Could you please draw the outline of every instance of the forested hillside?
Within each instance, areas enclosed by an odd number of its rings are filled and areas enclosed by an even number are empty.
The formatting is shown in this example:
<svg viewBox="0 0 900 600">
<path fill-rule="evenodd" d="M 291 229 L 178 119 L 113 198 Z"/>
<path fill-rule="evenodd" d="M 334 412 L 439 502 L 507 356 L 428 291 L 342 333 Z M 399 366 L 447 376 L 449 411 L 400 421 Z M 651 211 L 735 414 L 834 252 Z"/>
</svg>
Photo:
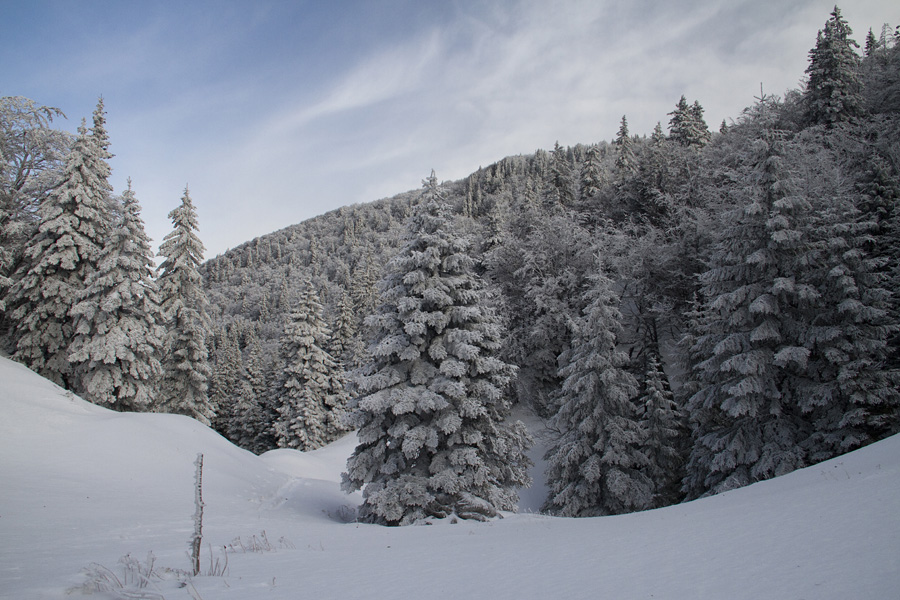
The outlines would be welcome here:
<svg viewBox="0 0 900 600">
<path fill-rule="evenodd" d="M 649 419 L 632 477 L 637 487 L 658 490 L 646 507 L 766 478 L 858 446 L 897 429 L 897 301 L 897 216 L 895 210 L 900 165 L 898 51 L 893 35 L 869 36 L 864 57 L 858 59 L 839 13 L 831 19 L 810 56 L 809 89 L 759 97 L 740 116 L 710 132 L 700 102 L 682 97 L 649 136 L 630 133 L 625 115 L 615 139 L 505 158 L 441 189 L 455 214 L 455 234 L 467 238 L 507 328 L 502 355 L 520 368 L 512 396 L 558 424 L 560 431 L 577 431 L 586 416 L 567 406 L 580 401 L 575 360 L 604 331 L 616 332 L 609 367 L 621 370 L 622 392 L 634 406 L 620 417 L 634 423 Z M 335 354 L 350 368 L 363 365 L 368 335 L 361 321 L 375 309 L 382 270 L 399 245 L 404 222 L 421 196 L 415 190 L 389 199 L 348 207 L 251 241 L 205 263 L 204 274 L 215 326 L 212 357 L 221 366 L 233 347 L 280 372 L 278 349 L 286 317 L 310 281 L 322 300 Z M 226 383 L 214 384 L 220 403 L 236 396 Z M 690 473 L 683 493 L 678 485 L 686 460 Z M 578 478 L 578 464 L 563 470 Z"/>
<path fill-rule="evenodd" d="M 387 441 L 371 450 L 378 459 L 402 447 L 389 463 L 350 474 L 355 487 L 366 487 L 373 521 L 394 522 L 464 510 L 483 517 L 512 504 L 504 489 L 526 484 L 520 475 L 491 471 L 507 457 L 514 472 L 529 439 L 506 419 L 511 405 L 521 404 L 546 419 L 557 436 L 549 453 L 547 512 L 573 517 L 643 510 L 746 485 L 853 450 L 900 430 L 900 338 L 898 208 L 900 189 L 900 46 L 897 33 L 868 34 L 861 57 L 848 25 L 836 7 L 810 52 L 806 86 L 779 96 L 761 94 L 742 114 L 710 131 L 699 99 L 679 98 L 650 135 L 629 132 L 626 114 L 614 139 L 505 158 L 458 181 L 440 183 L 423 172 L 424 189 L 341 209 L 261 237 L 202 263 L 196 216 L 187 189 L 163 248 L 161 273 L 151 281 L 145 244 L 114 250 L 103 242 L 112 230 L 139 240 L 135 200 L 113 198 L 102 184 L 107 144 L 101 102 L 90 130 L 83 126 L 67 159 L 55 137 L 43 141 L 47 164 L 63 173 L 64 185 L 17 189 L 5 172 L 1 285 L 6 345 L 13 357 L 94 401 L 118 408 L 178 411 L 207 421 L 234 442 L 257 453 L 276 447 L 317 448 L 352 426 L 382 422 Z M 443 454 L 443 444 L 462 445 L 479 455 L 474 481 L 487 476 L 500 487 L 436 483 L 437 471 L 395 514 L 376 495 L 392 486 L 382 476 L 425 477 L 419 453 Z M 396 422 L 371 408 L 400 385 L 442 390 L 436 406 L 391 405 Z M 86 207 L 100 224 L 88 226 L 75 245 L 86 250 L 73 259 L 65 217 Z M 122 293 L 109 260 L 132 257 L 127 277 L 142 291 Z M 46 129 L 54 113 L 30 108 L 38 127 Z M 105 367 L 126 355 L 137 366 L 123 371 Z M 127 352 L 108 349 L 130 339 Z M 451 420 L 443 403 L 460 409 Z M 119 334 L 91 345 L 113 328 Z"/>
</svg>

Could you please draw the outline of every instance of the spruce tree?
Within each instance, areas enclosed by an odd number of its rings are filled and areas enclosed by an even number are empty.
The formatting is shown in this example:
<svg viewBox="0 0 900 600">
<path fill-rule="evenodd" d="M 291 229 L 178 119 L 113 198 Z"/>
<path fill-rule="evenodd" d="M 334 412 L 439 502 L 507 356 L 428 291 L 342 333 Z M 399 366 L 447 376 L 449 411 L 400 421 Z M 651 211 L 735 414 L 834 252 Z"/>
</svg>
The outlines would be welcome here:
<svg viewBox="0 0 900 600">
<path fill-rule="evenodd" d="M 274 425 L 278 446 L 310 450 L 324 446 L 342 436 L 347 430 L 343 423 L 348 397 L 342 366 L 326 349 L 330 344 L 330 332 L 322 317 L 323 309 L 311 281 L 307 278 L 300 296 L 298 305 L 288 318 L 282 339 L 280 356 L 282 373 L 279 383 L 278 417 Z"/>
<path fill-rule="evenodd" d="M 196 233 L 198 226 L 197 214 L 186 186 L 181 205 L 168 214 L 175 229 L 166 235 L 160 247 L 160 254 L 166 258 L 159 267 L 160 273 L 158 280 L 163 315 L 166 322 L 166 333 L 163 345 L 163 375 L 156 407 L 158 411 L 188 415 L 209 426 L 216 412 L 207 395 L 210 370 L 206 339 L 209 327 L 206 309 L 207 300 L 201 283 L 200 267 L 204 247 Z"/>
<path fill-rule="evenodd" d="M 554 211 L 550 216 L 534 205 L 527 205 L 509 225 L 502 244 L 491 253 L 490 277 L 503 291 L 507 313 L 517 315 L 511 321 L 504 345 L 503 357 L 520 367 L 516 383 L 517 401 L 528 406 L 542 417 L 550 417 L 557 410 L 552 395 L 561 382 L 558 370 L 558 358 L 571 340 L 570 320 L 578 317 L 584 307 L 584 292 L 587 287 L 587 275 L 592 264 L 591 233 L 575 222 L 572 216 L 561 211 Z"/>
<path fill-rule="evenodd" d="M 122 195 L 121 220 L 112 231 L 99 259 L 97 270 L 90 275 L 76 305 L 71 309 L 70 314 L 74 319 L 74 338 L 69 347 L 69 359 L 73 365 L 75 389 L 89 401 L 119 410 L 148 410 L 153 402 L 161 369 L 160 358 L 163 330 L 160 324 L 161 317 L 156 284 L 152 277 L 154 267 L 150 245 L 140 214 L 140 206 L 132 190 L 130 178 L 127 189 Z"/>
<path fill-rule="evenodd" d="M 624 179 L 633 174 L 637 170 L 637 165 L 633 147 L 633 142 L 629 134 L 626 116 L 623 115 L 618 133 L 614 143 L 617 149 L 617 154 L 615 164 L 620 177 Z"/>
<path fill-rule="evenodd" d="M 39 207 L 40 225 L 27 243 L 7 301 L 15 327 L 13 333 L 15 350 L 13 357 L 38 373 L 65 387 L 73 384 L 68 352 L 74 333 L 74 318 L 69 314 L 95 270 L 110 232 L 112 219 L 109 197 L 112 188 L 108 181 L 110 175 L 108 139 L 104 126 L 105 120 L 101 100 L 94 114 L 94 129 L 89 132 L 83 120 L 73 146 L 67 158 L 62 180 L 42 201 Z"/>
<path fill-rule="evenodd" d="M 603 169 L 601 163 L 602 158 L 599 146 L 595 143 L 588 146 L 581 169 L 581 193 L 582 199 L 594 198 L 599 195 L 604 182 Z"/>
<path fill-rule="evenodd" d="M 551 428 L 561 432 L 561 437 L 547 453 L 547 480 L 550 494 L 542 510 L 561 516 L 582 517 L 624 513 L 650 508 L 653 500 L 653 485 L 644 471 L 650 464 L 643 448 L 646 438 L 635 402 L 638 389 L 634 377 L 624 369 L 627 358 L 617 347 L 620 316 L 612 283 L 604 273 L 594 274 L 592 287 L 588 293 L 590 303 L 581 317 L 571 324 L 575 330 L 571 346 L 560 358 L 560 372 L 564 379 L 559 395 L 560 409 L 551 421 Z"/>
<path fill-rule="evenodd" d="M 229 329 L 221 328 L 212 338 L 213 342 L 209 344 L 210 353 L 214 358 L 214 367 L 209 381 L 208 396 L 212 405 L 216 407 L 216 417 L 213 423 L 215 429 L 240 446 L 238 440 L 243 426 L 237 415 L 237 405 L 249 392 L 245 377 L 243 359 L 240 344 L 240 320 L 235 320 Z"/>
<path fill-rule="evenodd" d="M 703 109 L 697 100 L 692 105 L 688 105 L 686 98 L 682 95 L 674 111 L 668 114 L 672 116 L 669 123 L 670 139 L 682 146 L 698 148 L 707 144 L 710 139 L 710 133 L 703 117 Z"/>
<path fill-rule="evenodd" d="M 675 401 L 674 396 L 659 360 L 656 356 L 650 356 L 647 365 L 643 387 L 643 393 L 637 401 L 646 435 L 646 441 L 643 448 L 648 460 L 648 465 L 645 471 L 653 486 L 653 506 L 659 507 L 677 503 L 681 500 L 680 486 L 684 475 L 684 468 L 687 430 L 686 421 Z"/>
<path fill-rule="evenodd" d="M 358 383 L 359 390 L 350 423 L 359 428 L 359 444 L 348 461 L 343 486 L 347 492 L 363 488 L 364 503 L 360 510 L 361 520 L 387 524 L 410 524 L 426 517 L 455 515 L 482 520 L 515 507 L 518 488 L 528 484 L 526 448 L 531 441 L 521 422 L 508 423 L 510 404 L 505 392 L 515 368 L 497 358 L 502 330 L 499 320 L 488 306 L 483 284 L 468 253 L 468 243 L 453 232 L 448 209 L 433 173 L 424 183 L 422 198 L 408 222 L 404 248 L 389 263 L 389 271 L 382 283 L 381 307 L 366 320 L 375 337 L 370 349 L 372 361 Z"/>
<path fill-rule="evenodd" d="M 900 372 L 891 360 L 888 340 L 900 331 L 896 312 L 891 311 L 891 296 L 888 276 L 879 268 L 883 261 L 868 252 L 873 232 L 877 232 L 877 224 L 870 220 L 858 218 L 858 211 L 847 198 L 836 198 L 817 213 L 813 233 L 815 244 L 809 260 L 815 266 L 805 278 L 818 294 L 809 302 L 808 325 L 798 332 L 801 343 L 809 351 L 804 376 L 798 383 L 796 395 L 804 412 L 810 415 L 814 432 L 804 444 L 810 462 L 818 462 L 858 448 L 897 432 L 900 425 Z"/>
<path fill-rule="evenodd" d="M 336 320 L 329 350 L 335 358 L 348 369 L 355 368 L 362 356 L 362 346 L 358 337 L 357 317 L 353 309 L 353 303 L 348 292 L 344 290 L 338 303 L 336 313 Z"/>
<path fill-rule="evenodd" d="M 806 70 L 808 80 L 804 96 L 804 100 L 807 119 L 810 124 L 822 124 L 830 126 L 859 115 L 861 111 L 861 103 L 859 76 L 859 58 L 854 49 L 859 45 L 851 38 L 852 30 L 841 15 L 839 7 L 835 6 L 833 11 L 823 30 L 818 33 L 815 47 L 809 52 L 809 64 Z"/>
<path fill-rule="evenodd" d="M 568 158 L 568 151 L 556 142 L 553 150 L 550 154 L 551 156 L 549 176 L 549 181 L 552 192 L 556 197 L 559 203 L 564 206 L 571 206 L 574 200 L 572 168 Z"/>
<path fill-rule="evenodd" d="M 694 442 L 684 489 L 691 497 L 728 490 L 789 472 L 806 464 L 800 444 L 810 433 L 800 414 L 795 399 L 786 394 L 781 384 L 786 375 L 781 365 L 803 362 L 806 352 L 792 333 L 798 313 L 792 309 L 813 291 L 796 281 L 795 275 L 802 270 L 809 243 L 802 224 L 810 209 L 808 200 L 796 192 L 800 188 L 785 167 L 785 133 L 768 129 L 756 143 L 756 152 L 749 165 L 748 181 L 733 192 L 740 198 L 714 254 L 709 270 L 701 275 L 704 304 L 703 329 L 692 352 L 704 358 L 696 367 L 700 389 L 692 396 L 687 409 L 695 423 Z"/>
<path fill-rule="evenodd" d="M 22 260 L 25 245 L 38 227 L 38 208 L 40 203 L 59 182 L 71 141 L 68 134 L 51 128 L 53 118 L 65 115 L 59 109 L 40 105 L 29 99 L 21 97 L 1 97 L 0 102 L 0 337 L 5 333 L 10 324 L 6 322 L 5 296 L 12 283 L 12 278 Z"/>
<path fill-rule="evenodd" d="M 241 398 L 236 409 L 236 419 L 242 426 L 239 445 L 259 454 L 277 447 L 274 426 L 278 416 L 276 403 L 271 393 L 267 373 L 271 373 L 271 361 L 268 361 L 264 353 L 258 336 L 254 332 L 249 342 L 249 352 L 246 364 L 246 382 L 250 389 L 250 396 Z"/>
</svg>

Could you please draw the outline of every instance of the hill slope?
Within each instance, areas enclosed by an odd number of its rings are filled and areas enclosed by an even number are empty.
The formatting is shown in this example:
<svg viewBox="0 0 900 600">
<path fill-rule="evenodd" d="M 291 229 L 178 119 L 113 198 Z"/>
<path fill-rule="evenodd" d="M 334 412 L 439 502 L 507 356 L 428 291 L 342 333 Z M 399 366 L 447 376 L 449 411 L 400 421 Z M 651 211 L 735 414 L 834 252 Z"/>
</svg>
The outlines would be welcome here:
<svg viewBox="0 0 900 600">
<path fill-rule="evenodd" d="M 127 552 L 141 560 L 151 549 L 156 557 L 155 592 L 170 600 L 191 597 L 168 568 L 188 569 L 187 542 L 192 530 L 194 461 L 198 451 L 205 454 L 203 497 L 206 503 L 202 561 L 206 571 L 211 547 L 221 561 L 223 547 L 239 535 L 245 545 L 264 530 L 273 549 L 267 552 L 229 553 L 225 577 L 195 577 L 192 584 L 201 598 L 554 598 L 835 598 L 891 598 L 900 590 L 900 437 L 896 436 L 840 458 L 726 494 L 660 510 L 617 517 L 573 520 L 518 513 L 488 524 L 439 522 L 430 527 L 385 528 L 344 522 L 359 499 L 339 492 L 339 473 L 355 442 L 352 435 L 313 454 L 279 449 L 259 457 L 239 449 L 189 418 L 171 415 L 115 413 L 83 402 L 7 359 L 0 359 L 0 541 L 0 598 L 57 598 L 86 580 L 80 570 L 95 561 L 123 574 L 116 561 Z"/>
</svg>

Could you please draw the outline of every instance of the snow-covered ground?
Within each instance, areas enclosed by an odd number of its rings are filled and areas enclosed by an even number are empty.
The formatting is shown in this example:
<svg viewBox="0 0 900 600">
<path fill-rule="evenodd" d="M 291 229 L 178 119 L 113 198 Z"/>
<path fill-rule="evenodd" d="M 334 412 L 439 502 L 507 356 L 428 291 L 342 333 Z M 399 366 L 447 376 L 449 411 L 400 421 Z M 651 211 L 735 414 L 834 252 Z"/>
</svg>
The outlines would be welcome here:
<svg viewBox="0 0 900 600">
<path fill-rule="evenodd" d="M 437 521 L 430 526 L 387 528 L 350 522 L 359 495 L 347 496 L 339 490 L 340 472 L 356 441 L 351 436 L 312 454 L 281 449 L 256 458 L 189 418 L 171 415 L 116 413 L 88 404 L 10 361 L 0 358 L 0 598 L 23 600 L 81 595 L 85 568 L 96 562 L 125 577 L 119 558 L 127 554 L 143 562 L 151 550 L 155 558 L 152 586 L 139 591 L 149 598 L 257 599 L 537 598 L 680 599 L 900 599 L 900 436 L 816 466 L 719 496 L 664 509 L 623 516 L 588 519 L 560 519 L 524 512 L 487 523 Z M 201 560 L 205 573 L 211 560 L 224 564 L 226 544 L 233 546 L 224 575 L 194 577 L 187 586 L 176 571 L 189 569 L 188 540 L 193 530 L 195 457 L 203 452 L 204 544 Z M 525 509 L 540 503 L 540 493 L 525 493 Z M 271 549 L 240 551 L 263 539 L 263 531 Z"/>
</svg>

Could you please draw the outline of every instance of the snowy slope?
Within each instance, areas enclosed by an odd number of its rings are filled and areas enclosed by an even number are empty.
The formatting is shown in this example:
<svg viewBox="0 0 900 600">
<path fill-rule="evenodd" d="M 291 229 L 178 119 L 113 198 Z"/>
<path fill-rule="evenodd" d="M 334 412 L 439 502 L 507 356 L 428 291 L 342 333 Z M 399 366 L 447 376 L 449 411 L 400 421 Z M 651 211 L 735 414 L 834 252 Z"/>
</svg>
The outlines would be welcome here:
<svg viewBox="0 0 900 600">
<path fill-rule="evenodd" d="M 571 521 L 523 513 L 485 524 L 437 522 L 432 526 L 389 528 L 346 522 L 359 498 L 339 492 L 340 471 L 355 442 L 351 436 L 312 454 L 281 450 L 258 457 L 239 449 L 191 419 L 173 415 L 119 414 L 85 403 L 5 358 L 0 363 L 0 599 L 60 598 L 86 581 L 81 569 L 96 561 L 122 574 L 116 561 L 127 553 L 142 560 L 150 550 L 156 557 L 156 592 L 167 598 L 240 599 L 550 598 L 797 599 L 900 598 L 900 436 L 814 467 L 712 498 L 646 513 Z M 245 544 L 265 531 L 273 550 L 229 554 L 226 575 L 194 577 L 191 587 L 180 587 L 170 569 L 188 569 L 187 541 L 192 531 L 194 458 L 204 452 L 204 570 L 211 553 L 221 560 L 223 547 L 239 536 Z"/>
</svg>

